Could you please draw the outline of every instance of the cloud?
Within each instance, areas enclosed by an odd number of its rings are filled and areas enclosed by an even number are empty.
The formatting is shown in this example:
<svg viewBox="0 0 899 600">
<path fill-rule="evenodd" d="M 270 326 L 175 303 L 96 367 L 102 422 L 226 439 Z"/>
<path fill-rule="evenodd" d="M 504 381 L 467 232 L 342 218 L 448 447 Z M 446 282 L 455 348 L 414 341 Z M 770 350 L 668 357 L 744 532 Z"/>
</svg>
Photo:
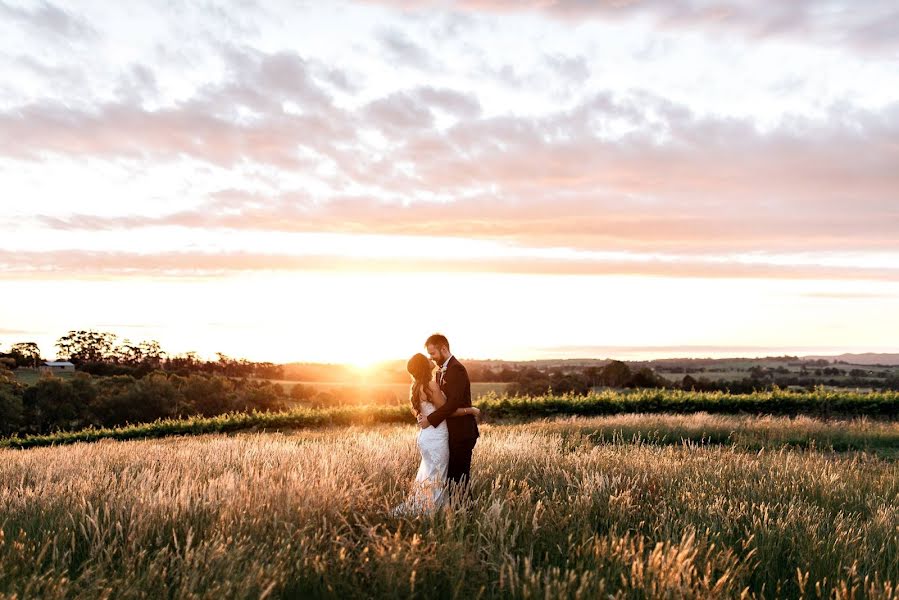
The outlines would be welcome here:
<svg viewBox="0 0 899 600">
<path fill-rule="evenodd" d="M 439 62 L 424 48 L 413 41 L 399 29 L 383 29 L 377 36 L 388 64 L 401 65 L 425 71 L 439 71 Z"/>
<path fill-rule="evenodd" d="M 715 252 L 812 252 L 819 250 L 891 251 L 896 249 L 897 215 L 886 212 L 886 207 L 879 212 L 860 209 L 854 219 L 843 206 L 783 206 L 772 215 L 750 206 L 717 205 L 706 209 L 683 203 L 657 207 L 629 203 L 616 198 L 515 202 L 490 197 L 465 198 L 449 203 L 386 203 L 366 197 L 342 197 L 322 204 L 302 195 L 284 195 L 273 199 L 234 190 L 218 195 L 227 199 L 227 206 L 218 206 L 215 197 L 204 207 L 156 217 L 39 216 L 41 225 L 58 229 L 81 230 L 124 229 L 171 226 L 252 231 L 319 232 L 436 236 L 497 240 L 532 247 L 562 247 L 598 251 L 632 250 L 648 252 L 708 253 Z"/>
<path fill-rule="evenodd" d="M 829 46 L 844 45 L 865 51 L 895 53 L 899 47 L 899 6 L 890 0 L 867 0 L 863 2 L 852 2 L 848 0 L 730 0 L 638 0 L 616 1 L 552 0 L 461 0 L 451 5 L 454 10 L 461 11 L 505 14 L 512 13 L 537 12 L 567 22 L 578 23 L 586 19 L 620 20 L 625 19 L 646 19 L 663 29 L 692 29 L 717 34 L 723 31 L 736 32 L 750 39 L 782 37 L 807 41 Z M 408 11 L 419 11 L 448 6 L 441 0 L 422 2 L 415 0 L 364 0 Z"/>
<path fill-rule="evenodd" d="M 46 63 L 35 58 L 29 55 L 23 54 L 12 59 L 10 64 L 14 67 L 26 70 L 33 73 L 42 78 L 53 81 L 60 86 L 73 87 L 83 83 L 85 79 L 85 73 L 83 69 L 79 67 L 54 65 Z"/>
<path fill-rule="evenodd" d="M 22 160 L 42 160 L 47 153 L 108 158 L 141 158 L 157 160 L 173 160 L 184 155 L 228 168 L 247 159 L 287 168 L 307 166 L 298 150 L 305 148 L 312 152 L 327 155 L 335 150 L 336 145 L 352 141 L 355 135 L 352 118 L 334 106 L 329 95 L 314 79 L 310 65 L 300 56 L 287 52 L 268 54 L 245 48 L 224 47 L 222 53 L 226 60 L 227 74 L 225 81 L 200 88 L 195 96 L 174 105 L 152 110 L 144 109 L 140 101 L 141 94 L 155 85 L 153 74 L 145 68 L 134 67 L 121 84 L 130 90 L 122 99 L 103 103 L 91 108 L 77 109 L 62 101 L 41 100 L 0 113 L 0 145 L 5 156 Z M 299 109 L 300 113 L 288 112 L 284 106 L 289 102 Z"/>
<path fill-rule="evenodd" d="M 585 58 L 578 56 L 568 56 L 552 54 L 544 56 L 544 61 L 549 68 L 555 73 L 561 76 L 562 79 L 572 83 L 582 83 L 590 77 L 590 68 Z"/>
<path fill-rule="evenodd" d="M 427 132 L 433 130 L 435 112 L 442 112 L 462 121 L 476 119 L 481 112 L 481 106 L 477 98 L 453 90 L 436 88 L 431 86 L 421 86 L 407 91 L 395 92 L 387 96 L 371 102 L 362 108 L 360 121 L 371 127 L 379 130 L 393 140 L 418 132 Z"/>
<path fill-rule="evenodd" d="M 700 259 L 672 261 L 649 258 L 638 260 L 571 260 L 548 258 L 435 257 L 415 256 L 404 258 L 375 258 L 332 255 L 296 255 L 246 252 L 176 252 L 150 253 L 73 251 L 59 252 L 13 252 L 0 250 L 0 277 L 28 279 L 98 276 L 117 277 L 215 277 L 238 272 L 258 271 L 433 272 L 493 273 L 543 275 L 632 275 L 700 278 L 821 279 L 899 282 L 899 269 L 889 268 L 826 267 L 815 265 L 793 265 L 718 263 Z"/>
<path fill-rule="evenodd" d="M 460 119 L 475 119 L 481 115 L 481 104 L 477 97 L 450 89 L 427 86 L 421 86 L 412 90 L 410 94 L 415 100 L 431 109 L 438 109 Z"/>
<path fill-rule="evenodd" d="M 496 239 L 532 246 L 566 246 L 580 249 L 697 252 L 728 251 L 833 251 L 895 249 L 899 227 L 899 168 L 899 102 L 877 113 L 835 105 L 824 119 L 791 118 L 769 131 L 760 131 L 751 120 L 696 115 L 685 106 L 641 92 L 626 94 L 598 93 L 574 108 L 539 117 L 477 117 L 477 103 L 464 95 L 431 88 L 415 88 L 374 101 L 338 125 L 314 112 L 297 117 L 279 116 L 240 126 L 187 107 L 150 116 L 147 124 L 128 107 L 109 107 L 104 119 L 83 117 L 79 126 L 67 127 L 67 113 L 59 109 L 58 127 L 8 128 L 0 121 L 14 152 L 62 151 L 85 144 L 100 152 L 186 153 L 223 165 L 246 159 L 291 169 L 302 163 L 293 151 L 301 143 L 334 160 L 336 190 L 323 196 L 298 189 L 263 193 L 225 188 L 201 207 L 160 217 L 38 216 L 43 225 L 56 228 L 96 229 L 170 225 L 255 230 L 385 233 Z M 381 131 L 389 145 L 376 152 L 358 140 L 350 122 Z M 443 132 L 432 126 L 432 111 L 451 109 L 463 117 Z M 350 182 L 357 190 L 340 189 L 341 183 Z M 331 110 L 323 101 L 317 110 Z"/>
<path fill-rule="evenodd" d="M 796 353 L 815 352 L 833 352 L 833 347 L 811 346 L 793 346 L 789 347 L 738 345 L 671 345 L 637 346 L 616 345 L 606 346 L 584 345 L 568 345 L 540 348 L 536 349 L 541 352 L 556 353 L 571 356 L 613 356 L 623 354 L 636 354 L 644 356 L 648 353 L 667 353 L 666 359 L 676 358 L 675 353 L 689 354 L 694 356 L 698 353 L 705 352 L 716 354 L 730 354 L 730 356 L 738 356 L 733 353 L 747 353 L 754 356 L 760 353 L 770 353 L 769 356 L 781 356 L 785 354 L 792 355 Z"/>
<path fill-rule="evenodd" d="M 18 329 L 14 329 L 0 328 L 0 335 L 23 335 L 33 333 L 30 331 L 22 330 Z"/>
<path fill-rule="evenodd" d="M 861 300 L 899 299 L 899 296 L 891 294 L 879 293 L 857 292 L 810 292 L 799 294 L 804 297 L 826 299 L 846 300 L 854 303 Z"/>
<path fill-rule="evenodd" d="M 90 24 L 66 11 L 48 2 L 40 2 L 31 10 L 14 7 L 0 1 L 0 15 L 12 20 L 31 29 L 38 34 L 74 41 L 96 38 L 98 33 Z"/>
<path fill-rule="evenodd" d="M 370 103 L 363 111 L 363 120 L 367 123 L 376 124 L 379 129 L 386 130 L 392 134 L 405 129 L 426 129 L 432 127 L 433 121 L 433 116 L 426 106 L 412 98 L 407 94 L 398 92 Z"/>
<path fill-rule="evenodd" d="M 79 109 L 62 102 L 40 100 L 0 112 L 0 154 L 8 159 L 39 162 L 58 154 L 73 158 L 142 159 L 148 172 L 157 163 L 187 157 L 229 169 L 247 165 L 274 173 L 266 192 L 224 188 L 203 206 L 158 217 L 44 214 L 34 218 L 48 228 L 87 230 L 163 226 L 311 232 L 377 233 L 494 239 L 526 246 L 562 246 L 585 250 L 627 250 L 687 253 L 764 251 L 862 251 L 895 249 L 899 227 L 899 145 L 899 101 L 874 111 L 836 103 L 820 118 L 789 116 L 765 131 L 752 119 L 698 114 L 687 105 L 637 89 L 595 91 L 577 103 L 540 116 L 486 114 L 476 93 L 428 85 L 410 85 L 352 109 L 335 103 L 330 91 L 353 80 L 341 70 L 289 51 L 268 53 L 241 46 L 223 44 L 219 49 L 225 68 L 224 79 L 199 87 L 193 96 L 152 110 L 145 108 L 140 98 L 155 94 L 157 79 L 151 68 L 137 65 L 123 72 L 122 98 Z M 589 66 L 576 57 L 545 55 L 545 61 L 574 79 L 589 76 Z M 314 191 L 280 181 L 298 174 L 321 183 Z M 378 132 L 381 143 L 373 145 L 364 134 Z M 394 50 L 405 48 L 403 39 L 394 38 Z M 439 115 L 452 118 L 438 127 Z"/>
</svg>

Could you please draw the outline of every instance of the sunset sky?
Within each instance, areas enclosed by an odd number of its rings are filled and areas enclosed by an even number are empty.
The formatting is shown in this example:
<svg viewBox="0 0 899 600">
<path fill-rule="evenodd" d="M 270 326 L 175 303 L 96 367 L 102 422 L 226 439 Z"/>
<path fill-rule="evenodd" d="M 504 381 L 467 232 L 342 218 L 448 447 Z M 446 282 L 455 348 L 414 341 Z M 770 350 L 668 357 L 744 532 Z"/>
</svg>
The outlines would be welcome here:
<svg viewBox="0 0 899 600">
<path fill-rule="evenodd" d="M 568 357 L 753 356 L 899 350 L 899 6 L 894 0 L 624 1 L 545 0 L 234 2 L 0 2 L 0 352 L 16 341 L 38 341 L 46 359 L 55 357 L 54 341 L 72 328 L 111 331 L 133 341 L 156 339 L 170 354 L 192 350 L 208 358 L 218 351 L 255 360 L 367 363 L 414 354 L 430 332 L 443 331 L 461 357 L 521 359 Z"/>
</svg>

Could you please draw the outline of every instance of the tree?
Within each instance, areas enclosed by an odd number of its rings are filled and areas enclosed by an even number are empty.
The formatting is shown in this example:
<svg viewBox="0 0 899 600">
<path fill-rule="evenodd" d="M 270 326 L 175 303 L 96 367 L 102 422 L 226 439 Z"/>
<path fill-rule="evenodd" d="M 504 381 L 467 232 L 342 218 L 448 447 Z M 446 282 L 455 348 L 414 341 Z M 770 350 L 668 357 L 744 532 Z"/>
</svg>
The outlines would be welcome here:
<svg viewBox="0 0 899 600">
<path fill-rule="evenodd" d="M 188 376 L 184 381 L 181 389 L 187 402 L 191 405 L 194 411 L 205 416 L 215 416 L 238 408 L 234 392 L 235 386 L 231 379 L 215 375 L 210 377 L 198 376 Z"/>
<path fill-rule="evenodd" d="M 154 340 L 149 341 L 142 341 L 139 347 L 142 357 L 142 363 L 154 369 L 159 369 L 166 354 L 162 349 L 158 341 Z"/>
<path fill-rule="evenodd" d="M 72 429 L 85 425 L 84 418 L 87 412 L 87 407 L 76 395 L 70 383 L 55 377 L 46 377 L 40 379 L 37 383 L 25 389 L 23 396 L 23 404 L 26 423 L 34 431 L 40 433 L 46 433 L 51 431 Z"/>
<path fill-rule="evenodd" d="M 296 382 L 290 390 L 289 395 L 293 400 L 300 401 L 304 401 L 314 396 L 316 392 L 315 388 Z"/>
<path fill-rule="evenodd" d="M 749 369 L 750 377 L 753 379 L 762 379 L 769 378 L 770 374 L 769 374 L 768 370 L 760 365 L 755 365 Z"/>
<path fill-rule="evenodd" d="M 276 384 L 266 381 L 260 381 L 247 384 L 242 391 L 240 401 L 243 405 L 243 410 L 254 410 L 264 412 L 283 410 L 286 406 L 286 397 L 283 388 L 280 384 Z"/>
<path fill-rule="evenodd" d="M 519 372 L 517 382 L 510 386 L 508 391 L 512 395 L 538 395 L 547 393 L 551 386 L 551 382 L 548 375 L 533 367 L 526 367 Z"/>
<path fill-rule="evenodd" d="M 562 375 L 556 378 L 551 378 L 551 382 L 553 391 L 560 394 L 573 393 L 580 395 L 584 395 L 588 394 L 592 387 L 589 378 L 582 373 L 571 373 Z"/>
<path fill-rule="evenodd" d="M 632 376 L 629 384 L 639 388 L 654 388 L 665 387 L 666 381 L 660 377 L 649 367 L 642 367 L 635 373 Z"/>
<path fill-rule="evenodd" d="M 284 379 L 284 370 L 283 366 L 268 362 L 262 362 L 260 363 L 255 363 L 255 376 L 264 379 Z M 404 381 L 408 379 L 408 375 L 404 375 Z"/>
<path fill-rule="evenodd" d="M 2 363 L 0 363 L 0 434 L 7 435 L 17 432 L 22 420 L 23 412 L 23 406 L 21 398 L 22 387 L 17 382 L 13 373 L 3 367 Z"/>
<path fill-rule="evenodd" d="M 105 378 L 98 385 L 98 395 L 94 405 L 94 412 L 102 424 L 109 426 L 146 422 L 171 416 L 180 416 L 187 406 L 183 394 L 162 374 L 152 374 L 137 380 L 129 376 L 118 376 Z"/>
<path fill-rule="evenodd" d="M 205 364 L 194 351 L 190 351 L 185 353 L 172 356 L 168 356 L 165 362 L 165 369 L 182 373 L 188 373 L 201 370 L 201 367 Z"/>
<path fill-rule="evenodd" d="M 2 386 L 0 389 L 0 434 L 5 435 L 9 435 L 17 432 L 22 420 L 23 408 L 22 399 L 16 392 L 12 386 Z"/>
<path fill-rule="evenodd" d="M 33 368 L 36 368 L 40 366 L 42 362 L 41 357 L 41 352 L 38 346 L 35 342 L 21 342 L 12 345 L 11 349 L 11 353 L 21 355 L 23 361 L 17 365 L 20 366 L 25 366 Z"/>
<path fill-rule="evenodd" d="M 585 376 L 589 379 L 590 383 L 590 387 L 596 387 L 597 382 L 601 381 L 601 376 L 602 368 L 600 367 L 592 366 L 586 368 L 584 372 Z"/>
<path fill-rule="evenodd" d="M 140 346 L 134 344 L 127 338 L 121 345 L 117 347 L 115 352 L 118 362 L 128 365 L 139 365 L 143 360 L 143 352 Z"/>
<path fill-rule="evenodd" d="M 88 330 L 86 331 L 69 331 L 68 334 L 58 339 L 56 346 L 59 350 L 59 356 L 76 364 L 95 362 L 115 361 L 114 343 L 117 336 L 113 333 Z"/>
<path fill-rule="evenodd" d="M 615 360 L 603 367 L 601 374 L 601 380 L 603 384 L 612 387 L 625 387 L 631 380 L 632 375 L 629 367 L 624 362 Z"/>
<path fill-rule="evenodd" d="M 682 389 L 687 390 L 692 390 L 696 388 L 697 383 L 696 379 L 691 376 L 692 375 L 686 374 L 682 380 L 681 385 Z"/>
</svg>

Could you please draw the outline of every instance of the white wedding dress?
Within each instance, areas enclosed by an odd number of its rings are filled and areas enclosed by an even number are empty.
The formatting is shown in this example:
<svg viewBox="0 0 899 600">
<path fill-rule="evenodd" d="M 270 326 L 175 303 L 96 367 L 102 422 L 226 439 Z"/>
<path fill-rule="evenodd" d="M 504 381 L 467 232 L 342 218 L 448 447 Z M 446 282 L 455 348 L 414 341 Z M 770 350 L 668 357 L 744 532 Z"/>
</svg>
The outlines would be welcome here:
<svg viewBox="0 0 899 600">
<path fill-rule="evenodd" d="M 445 419 L 436 427 L 431 426 L 419 430 L 417 441 L 421 457 L 420 465 L 411 492 L 406 501 L 394 508 L 394 514 L 400 515 L 419 514 L 426 514 L 434 511 L 441 505 L 445 497 L 445 487 L 449 458 L 449 435 Z M 425 400 L 421 401 L 421 412 L 425 417 L 437 410 L 431 402 Z"/>
</svg>

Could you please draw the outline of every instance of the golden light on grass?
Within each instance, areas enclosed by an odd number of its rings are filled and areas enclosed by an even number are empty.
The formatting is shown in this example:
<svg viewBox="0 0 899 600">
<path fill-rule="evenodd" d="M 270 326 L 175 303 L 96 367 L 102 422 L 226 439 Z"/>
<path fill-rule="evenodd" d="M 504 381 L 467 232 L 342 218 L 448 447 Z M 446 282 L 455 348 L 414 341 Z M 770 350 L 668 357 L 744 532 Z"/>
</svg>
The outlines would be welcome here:
<svg viewBox="0 0 899 600">
<path fill-rule="evenodd" d="M 737 418 L 698 416 L 676 418 L 627 416 L 536 425 L 485 426 L 474 456 L 473 512 L 450 511 L 427 519 L 389 517 L 389 508 L 404 498 L 418 462 L 412 426 L 350 427 L 291 434 L 252 434 L 120 443 L 108 442 L 23 451 L 1 450 L 0 491 L 0 590 L 22 597 L 60 598 L 103 595 L 122 597 L 448 597 L 498 596 L 510 597 L 648 597 L 713 598 L 799 596 L 802 588 L 833 597 L 897 598 L 895 558 L 899 555 L 899 464 L 862 454 L 843 455 L 813 450 L 740 451 L 728 445 L 664 444 L 618 438 L 598 444 L 588 434 L 589 425 L 676 432 L 774 429 L 785 438 L 833 429 L 809 420 L 771 419 L 755 424 Z M 842 429 L 865 436 L 864 421 Z"/>
</svg>

